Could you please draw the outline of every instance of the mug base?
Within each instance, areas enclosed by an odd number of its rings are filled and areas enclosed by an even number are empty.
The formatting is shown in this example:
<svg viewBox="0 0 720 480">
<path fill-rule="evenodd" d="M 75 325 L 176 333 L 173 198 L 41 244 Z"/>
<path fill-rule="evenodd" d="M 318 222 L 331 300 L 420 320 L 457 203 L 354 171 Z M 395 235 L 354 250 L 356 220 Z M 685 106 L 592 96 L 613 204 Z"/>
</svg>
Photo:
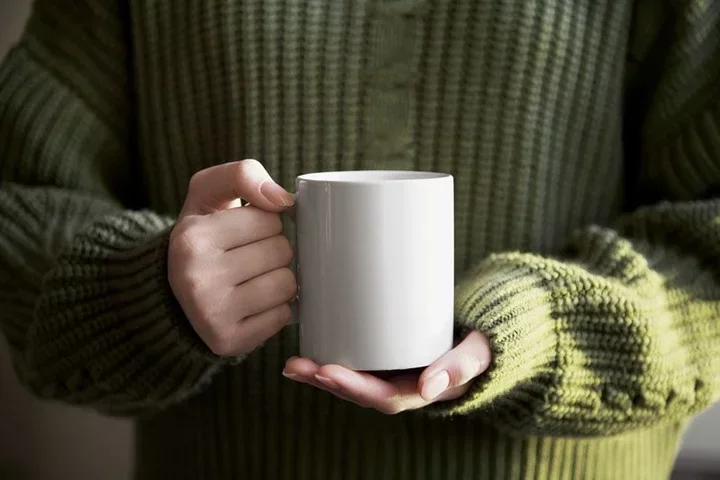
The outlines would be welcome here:
<svg viewBox="0 0 720 480">
<path fill-rule="evenodd" d="M 338 365 L 359 372 L 371 373 L 376 376 L 383 375 L 396 375 L 399 373 L 406 373 L 415 370 L 422 371 L 433 363 L 452 348 L 452 343 L 446 349 L 442 349 L 431 356 L 426 356 L 424 360 L 404 363 L 400 362 L 391 365 L 385 364 L 378 364 L 374 365 L 368 364 L 373 362 L 355 362 L 339 359 L 315 359 L 311 356 L 308 357 L 320 365 Z"/>
</svg>

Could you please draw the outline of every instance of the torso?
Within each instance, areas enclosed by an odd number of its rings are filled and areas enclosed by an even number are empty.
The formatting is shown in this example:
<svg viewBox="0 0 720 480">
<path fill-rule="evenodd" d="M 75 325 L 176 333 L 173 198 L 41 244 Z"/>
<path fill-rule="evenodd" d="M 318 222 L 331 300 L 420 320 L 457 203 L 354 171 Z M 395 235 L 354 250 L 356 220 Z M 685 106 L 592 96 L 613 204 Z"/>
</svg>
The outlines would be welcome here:
<svg viewBox="0 0 720 480">
<path fill-rule="evenodd" d="M 632 6 L 630 1 L 557 0 L 552 2 L 459 0 L 324 0 L 166 1 L 136 2 L 133 14 L 134 54 L 140 110 L 137 130 L 151 207 L 159 212 L 178 212 L 191 173 L 213 164 L 250 157 L 258 158 L 279 182 L 291 189 L 295 175 L 311 171 L 381 168 L 443 171 L 456 176 L 456 271 L 460 275 L 490 252 L 517 249 L 543 253 L 557 251 L 576 227 L 607 222 L 620 210 L 623 197 L 622 100 L 627 32 Z M 480 418 L 463 418 L 450 422 L 432 421 L 416 413 L 389 418 L 331 398 L 327 394 L 284 381 L 280 374 L 285 359 L 296 353 L 297 332 L 288 328 L 240 365 L 216 376 L 206 391 L 159 415 L 139 422 L 139 471 L 142 478 L 159 478 L 171 471 L 194 478 L 403 478 L 518 478 L 536 468 L 556 468 L 561 478 L 591 478 L 593 469 L 582 460 L 588 441 L 513 438 L 495 431 Z M 640 440 L 611 441 L 607 450 L 634 460 Z M 615 480 L 634 473 L 619 462 Z M 522 463 L 504 466 L 502 459 L 510 452 Z M 671 459 L 673 444 L 656 450 Z M 550 452 L 563 452 L 552 467 Z"/>
<path fill-rule="evenodd" d="M 381 168 L 439 170 L 456 176 L 457 267 L 460 272 L 492 251 L 519 249 L 544 252 L 559 248 L 573 229 L 594 222 L 604 223 L 616 213 L 622 196 L 621 112 L 627 24 L 631 8 L 629 2 L 558 1 L 549 6 L 519 1 L 491 2 L 465 0 L 409 1 L 248 0 L 243 2 L 145 2 L 134 11 L 135 61 L 141 104 L 153 107 L 139 112 L 142 158 L 151 159 L 146 165 L 152 207 L 173 213 L 182 203 L 188 178 L 195 171 L 213 164 L 249 157 L 259 158 L 280 182 L 291 189 L 296 174 L 321 170 Z M 175 177 L 158 176 L 158 172 L 175 171 Z"/>
</svg>

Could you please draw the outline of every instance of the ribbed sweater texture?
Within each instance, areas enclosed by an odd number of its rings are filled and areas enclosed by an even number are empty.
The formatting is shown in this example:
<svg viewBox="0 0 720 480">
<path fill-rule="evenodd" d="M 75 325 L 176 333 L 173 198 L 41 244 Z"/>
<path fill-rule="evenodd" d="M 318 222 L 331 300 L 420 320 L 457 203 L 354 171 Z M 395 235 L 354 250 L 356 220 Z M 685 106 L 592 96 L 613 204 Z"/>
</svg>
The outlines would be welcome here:
<svg viewBox="0 0 720 480">
<path fill-rule="evenodd" d="M 211 0 L 201 1 L 37 0 L 27 29 L 0 69 L 0 323 L 20 379 L 39 397 L 137 419 L 137 479 L 561 479 L 656 480 L 668 477 L 685 424 L 720 396 L 720 202 L 714 196 L 720 192 L 720 1 L 679 0 Z M 278 182 L 291 189 L 297 173 L 370 168 L 451 172 L 456 184 L 456 316 L 458 328 L 478 329 L 490 338 L 494 353 L 492 364 L 461 399 L 389 417 L 282 378 L 283 361 L 297 353 L 297 330 L 291 326 L 245 358 L 218 358 L 199 340 L 174 298 L 166 276 L 166 242 L 193 173 L 214 164 L 251 157 L 259 159 Z"/>
</svg>

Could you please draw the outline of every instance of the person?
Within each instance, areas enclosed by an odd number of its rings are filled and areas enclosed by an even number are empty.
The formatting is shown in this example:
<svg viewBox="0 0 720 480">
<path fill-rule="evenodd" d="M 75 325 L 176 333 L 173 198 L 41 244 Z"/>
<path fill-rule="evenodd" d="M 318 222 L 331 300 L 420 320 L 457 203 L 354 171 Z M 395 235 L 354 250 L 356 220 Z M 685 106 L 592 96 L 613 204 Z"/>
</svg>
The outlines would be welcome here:
<svg viewBox="0 0 720 480">
<path fill-rule="evenodd" d="M 172 1 L 37 0 L 24 34 L 0 68 L 0 320 L 19 378 L 39 397 L 132 419 L 136 422 L 136 478 L 489 479 L 667 479 L 686 424 L 720 395 L 720 203 L 714 195 L 720 181 L 720 2 L 563 0 L 550 2 L 447 0 Z M 361 169 L 432 170 L 455 175 L 457 347 L 425 370 L 374 375 L 297 357 L 297 327 L 287 326 L 296 289 L 287 208 L 293 204 L 292 181 L 301 172 Z"/>
</svg>

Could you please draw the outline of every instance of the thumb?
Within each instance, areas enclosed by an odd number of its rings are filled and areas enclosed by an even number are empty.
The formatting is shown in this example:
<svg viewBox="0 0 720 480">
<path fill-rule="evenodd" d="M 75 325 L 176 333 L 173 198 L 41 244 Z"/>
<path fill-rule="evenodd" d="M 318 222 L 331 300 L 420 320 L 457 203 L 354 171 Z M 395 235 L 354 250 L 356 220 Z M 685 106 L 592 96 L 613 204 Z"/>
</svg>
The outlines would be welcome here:
<svg viewBox="0 0 720 480">
<path fill-rule="evenodd" d="M 293 197 L 272 179 L 261 163 L 253 159 L 248 159 L 240 161 L 231 162 L 210 167 L 194 174 L 190 181 L 188 192 L 183 210 L 183 215 L 196 214 L 206 214 L 229 207 L 238 199 L 242 199 L 256 207 L 267 211 L 278 212 L 283 210 L 294 203 Z"/>
<path fill-rule="evenodd" d="M 441 357 L 425 370 L 420 377 L 418 386 L 422 397 L 427 401 L 431 401 L 440 395 L 446 390 L 466 384 L 486 370 L 491 360 L 491 353 L 490 344 L 486 337 L 477 331 L 472 331 L 464 340 L 453 349 Z"/>
</svg>

